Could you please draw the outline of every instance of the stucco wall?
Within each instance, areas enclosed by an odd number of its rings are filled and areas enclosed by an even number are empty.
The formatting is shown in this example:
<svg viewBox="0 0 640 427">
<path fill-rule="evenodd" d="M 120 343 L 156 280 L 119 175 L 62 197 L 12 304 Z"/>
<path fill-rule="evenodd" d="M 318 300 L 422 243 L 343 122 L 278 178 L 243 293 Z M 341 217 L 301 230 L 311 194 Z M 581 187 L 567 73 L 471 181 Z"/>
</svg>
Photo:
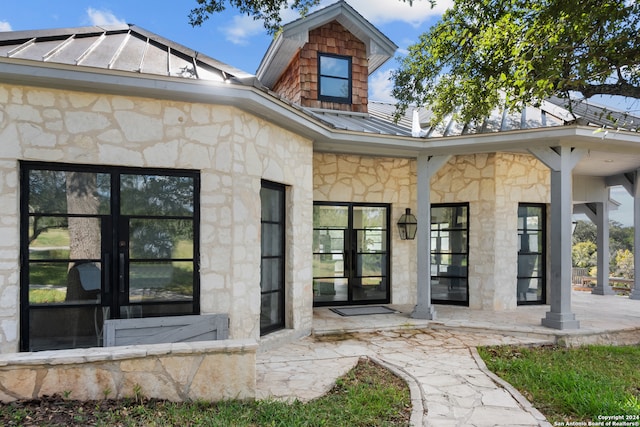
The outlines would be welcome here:
<svg viewBox="0 0 640 427">
<path fill-rule="evenodd" d="M 249 114 L 230 107 L 41 89 L 0 84 L 0 352 L 17 352 L 19 323 L 19 203 L 18 160 L 30 160 L 71 163 L 190 169 L 201 171 L 201 312 L 206 313 L 230 313 L 230 338 L 257 338 L 259 334 L 260 288 L 260 188 L 262 179 L 290 185 L 287 193 L 288 201 L 288 327 L 309 331 L 312 317 L 311 266 L 311 234 L 308 229 L 311 220 L 312 192 L 312 146 L 311 142 Z"/>
</svg>

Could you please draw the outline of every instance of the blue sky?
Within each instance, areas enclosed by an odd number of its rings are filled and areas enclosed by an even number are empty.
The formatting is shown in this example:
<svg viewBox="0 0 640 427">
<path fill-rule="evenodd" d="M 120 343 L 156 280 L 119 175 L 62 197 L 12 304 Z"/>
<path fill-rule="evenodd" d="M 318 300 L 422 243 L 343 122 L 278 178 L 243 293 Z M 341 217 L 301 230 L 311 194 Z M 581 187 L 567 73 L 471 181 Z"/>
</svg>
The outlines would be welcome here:
<svg viewBox="0 0 640 427">
<path fill-rule="evenodd" d="M 214 15 L 200 27 L 191 27 L 188 23 L 188 12 L 197 5 L 196 0 L 167 1 L 133 0 L 71 0 L 61 1 L 26 0 L 10 1 L 6 0 L 0 9 L 0 31 L 41 29 L 121 23 L 134 24 L 252 74 L 257 70 L 259 64 L 271 41 L 261 22 L 239 14 L 236 9 L 229 8 L 223 13 Z M 452 0 L 439 0 L 436 8 L 432 9 L 428 0 L 415 0 L 412 7 L 399 0 L 349 0 L 347 2 L 399 46 L 398 54 L 402 54 L 410 44 L 417 42 L 419 35 L 427 30 L 450 4 Z M 370 98 L 374 100 L 389 101 L 391 85 L 388 79 L 388 72 L 398 64 L 392 59 L 370 78 Z M 300 16 L 288 9 L 283 12 L 283 19 L 286 23 Z M 333 3 L 337 0 L 322 0 L 320 8 Z"/>
<path fill-rule="evenodd" d="M 223 13 L 214 15 L 200 27 L 191 27 L 188 23 L 188 12 L 197 5 L 196 0 L 185 0 L 168 2 L 155 0 L 67 0 L 63 1 L 43 0 L 4 0 L 0 12 L 0 31 L 12 31 L 126 23 L 133 24 L 250 73 L 254 74 L 271 40 L 260 22 L 239 14 L 235 9 L 229 8 Z M 347 0 L 349 4 L 399 46 L 398 55 L 404 54 L 408 46 L 418 41 L 419 35 L 427 30 L 451 4 L 453 0 L 438 0 L 436 8 L 432 9 L 428 0 L 414 0 L 413 7 L 399 0 Z M 370 100 L 391 101 L 389 72 L 397 66 L 396 60 L 392 59 L 369 78 Z M 612 189 L 612 197 L 623 203 L 618 211 L 611 214 L 611 218 L 626 225 L 632 225 L 633 208 L 631 199 L 621 187 Z M 601 100 L 600 102 L 638 114 L 638 103 Z M 299 16 L 290 10 L 284 10 L 283 15 L 284 23 L 295 19 Z M 320 7 L 332 4 L 336 0 L 322 0 Z"/>
</svg>

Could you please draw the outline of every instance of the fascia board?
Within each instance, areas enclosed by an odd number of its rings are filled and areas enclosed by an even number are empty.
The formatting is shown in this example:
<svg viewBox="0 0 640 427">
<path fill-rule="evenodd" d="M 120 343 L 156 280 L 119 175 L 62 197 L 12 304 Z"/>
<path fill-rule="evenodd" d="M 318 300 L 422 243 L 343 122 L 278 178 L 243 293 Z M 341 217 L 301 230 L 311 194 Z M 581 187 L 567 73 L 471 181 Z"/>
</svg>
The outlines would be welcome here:
<svg viewBox="0 0 640 427">
<path fill-rule="evenodd" d="M 181 101 L 233 106 L 241 110 L 253 113 L 285 128 L 311 139 L 328 137 L 330 133 L 329 128 L 306 114 L 300 112 L 292 106 L 253 86 L 199 80 L 183 79 L 161 76 L 147 76 L 115 70 L 106 70 L 60 64 L 48 64 L 36 63 L 32 61 L 0 58 L 0 83 L 63 89 L 126 96 L 136 96 Z"/>
<path fill-rule="evenodd" d="M 158 76 L 144 76 L 120 71 L 95 69 L 58 64 L 34 65 L 33 61 L 0 58 L 0 82 L 23 85 L 142 97 L 233 106 L 241 110 L 252 113 L 311 140 L 318 151 L 327 151 L 369 155 L 388 155 L 398 157 L 415 157 L 420 153 L 439 155 L 483 153 L 500 151 L 515 152 L 524 152 L 529 148 L 537 146 L 573 146 L 600 151 L 627 152 L 637 154 L 640 150 L 640 133 L 625 131 L 610 131 L 604 139 L 602 133 L 594 133 L 594 128 L 577 125 L 550 128 L 532 129 L 426 139 L 340 130 L 328 126 L 296 108 L 255 87 L 232 84 Z"/>
<path fill-rule="evenodd" d="M 612 151 L 637 154 L 640 150 L 640 134 L 632 132 L 618 132 L 615 137 L 603 143 L 602 137 L 595 134 L 593 128 L 572 125 L 564 127 L 507 131 L 503 132 L 423 139 L 382 135 L 369 135 L 352 132 L 333 132 L 330 139 L 317 140 L 314 144 L 316 151 L 370 155 L 378 155 L 385 153 L 398 158 L 404 154 L 414 158 L 421 153 L 431 155 L 457 155 L 500 152 L 516 152 L 523 153 L 533 147 L 568 146 L 594 150 Z"/>
</svg>

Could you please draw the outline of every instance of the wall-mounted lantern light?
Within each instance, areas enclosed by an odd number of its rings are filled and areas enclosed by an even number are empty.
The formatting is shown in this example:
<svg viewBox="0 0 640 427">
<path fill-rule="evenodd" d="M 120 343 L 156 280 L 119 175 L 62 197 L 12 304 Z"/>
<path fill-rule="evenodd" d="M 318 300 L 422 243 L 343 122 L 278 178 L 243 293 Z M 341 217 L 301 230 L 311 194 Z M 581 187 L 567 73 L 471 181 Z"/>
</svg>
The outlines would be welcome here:
<svg viewBox="0 0 640 427">
<path fill-rule="evenodd" d="M 417 230 L 417 221 L 416 217 L 412 214 L 410 208 L 406 208 L 405 214 L 400 217 L 397 224 L 401 240 L 412 240 L 415 238 Z"/>
</svg>

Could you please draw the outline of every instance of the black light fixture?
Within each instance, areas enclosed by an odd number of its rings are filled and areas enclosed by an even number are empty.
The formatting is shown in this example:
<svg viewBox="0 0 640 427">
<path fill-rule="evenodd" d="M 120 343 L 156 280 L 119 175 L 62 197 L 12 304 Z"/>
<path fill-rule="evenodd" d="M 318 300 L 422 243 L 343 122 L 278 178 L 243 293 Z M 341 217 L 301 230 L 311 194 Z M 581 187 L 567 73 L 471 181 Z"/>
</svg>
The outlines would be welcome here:
<svg viewBox="0 0 640 427">
<path fill-rule="evenodd" d="M 401 240 L 412 240 L 415 238 L 417 230 L 417 221 L 416 217 L 412 214 L 410 208 L 406 208 L 405 214 L 400 217 L 397 224 Z"/>
</svg>

